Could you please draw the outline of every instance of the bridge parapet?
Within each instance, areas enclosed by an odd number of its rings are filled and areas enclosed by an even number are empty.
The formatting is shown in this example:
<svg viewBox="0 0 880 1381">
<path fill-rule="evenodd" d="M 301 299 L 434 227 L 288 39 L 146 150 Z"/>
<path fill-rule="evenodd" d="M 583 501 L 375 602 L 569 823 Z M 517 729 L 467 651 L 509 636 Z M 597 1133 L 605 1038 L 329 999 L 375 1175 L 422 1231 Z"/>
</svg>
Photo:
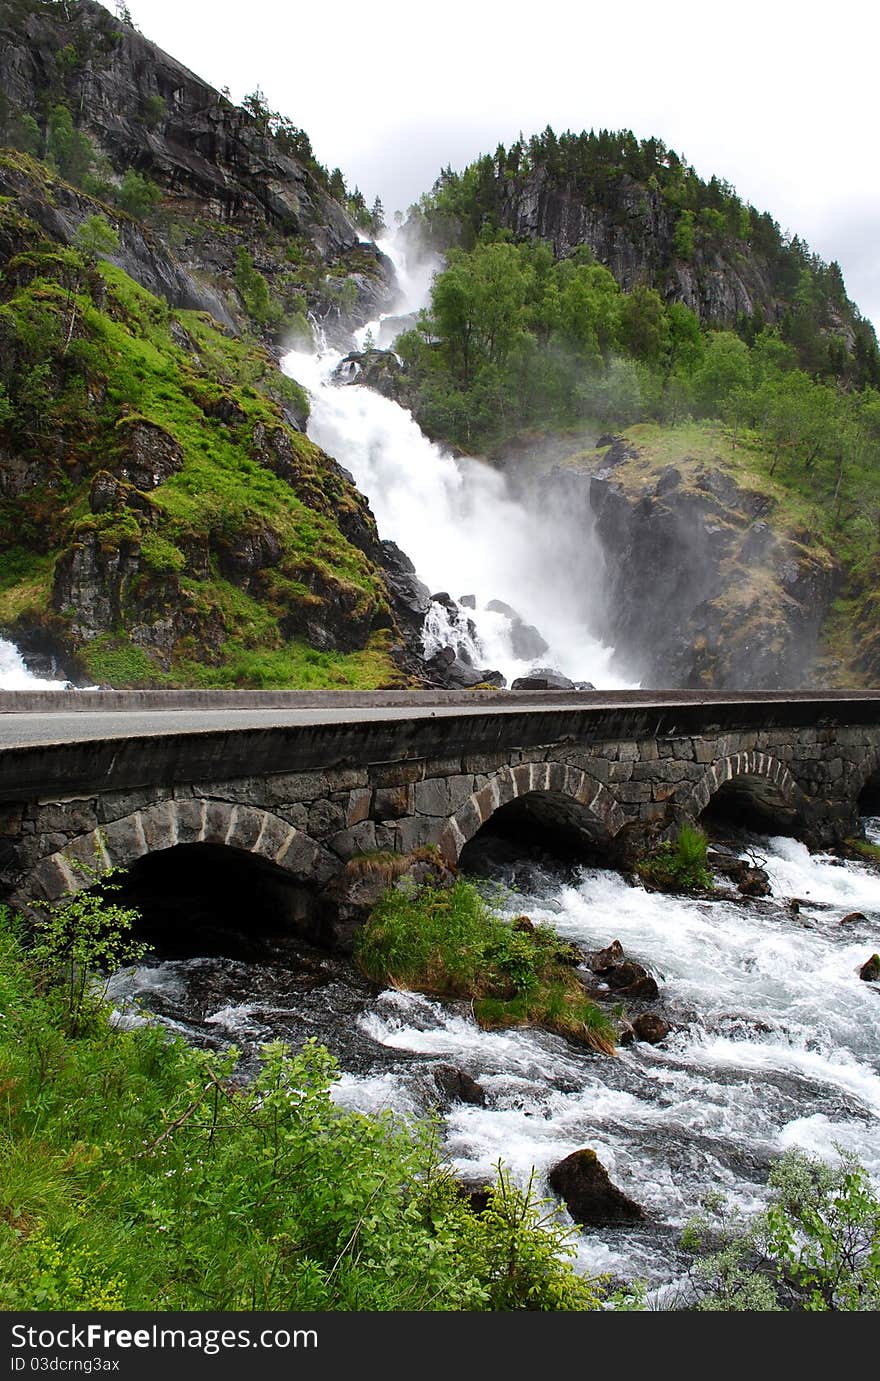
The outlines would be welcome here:
<svg viewBox="0 0 880 1381">
<path fill-rule="evenodd" d="M 455 863 L 466 843 L 501 812 L 519 812 L 519 822 L 563 831 L 595 851 L 634 850 L 698 817 L 722 793 L 739 792 L 739 800 L 810 842 L 827 846 L 857 830 L 858 797 L 868 779 L 880 773 L 880 700 L 859 699 L 856 710 L 799 709 L 773 701 L 762 716 L 753 704 L 736 713 L 716 706 L 615 708 L 590 715 L 565 706 L 543 713 L 472 714 L 398 724 L 377 720 L 304 729 L 300 737 L 290 729 L 242 730 L 247 746 L 232 732 L 196 735 L 190 758 L 186 744 L 158 735 L 131 745 L 100 744 L 94 753 L 104 769 L 88 769 L 88 755 L 67 744 L 35 749 L 45 760 L 38 770 L 25 766 L 20 800 L 5 764 L 23 760 L 24 748 L 0 754 L 0 887 L 15 903 L 58 898 L 85 881 L 76 863 L 129 864 L 147 854 L 202 843 L 251 853 L 321 892 L 355 855 L 436 846 L 447 861 Z M 69 789 L 45 784 L 53 753 L 69 764 Z"/>
</svg>

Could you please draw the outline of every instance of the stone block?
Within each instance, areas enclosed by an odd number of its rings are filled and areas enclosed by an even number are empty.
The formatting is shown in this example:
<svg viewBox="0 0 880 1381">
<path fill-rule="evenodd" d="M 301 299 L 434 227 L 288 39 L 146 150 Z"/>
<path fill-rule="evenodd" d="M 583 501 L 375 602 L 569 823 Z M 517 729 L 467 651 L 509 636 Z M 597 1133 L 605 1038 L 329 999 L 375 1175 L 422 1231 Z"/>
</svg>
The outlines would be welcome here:
<svg viewBox="0 0 880 1381">
<path fill-rule="evenodd" d="M 214 800 L 206 801 L 205 822 L 203 842 L 213 844 L 221 845 L 225 843 L 231 820 L 232 811 L 235 807 L 227 802 Z"/>
<path fill-rule="evenodd" d="M 652 799 L 652 786 L 646 782 L 636 782 L 632 781 L 619 784 L 615 791 L 615 795 L 621 804 L 645 803 Z"/>
<path fill-rule="evenodd" d="M 108 855 L 115 866 L 125 867 L 150 851 L 144 832 L 140 812 L 102 826 L 102 831 Z"/>
<path fill-rule="evenodd" d="M 295 828 L 304 831 L 308 830 L 309 809 L 306 803 L 302 802 L 286 803 L 275 806 L 274 813 L 285 820 Z"/>
<path fill-rule="evenodd" d="M 372 766 L 368 769 L 369 782 L 374 786 L 387 787 L 402 785 L 409 785 L 422 780 L 425 776 L 425 762 L 421 759 L 414 760 L 380 764 Z"/>
<path fill-rule="evenodd" d="M 465 754 L 462 759 L 462 769 L 464 773 L 479 774 L 494 774 L 507 764 L 507 756 L 503 751 L 488 753 Z"/>
<path fill-rule="evenodd" d="M 439 817 L 415 816 L 398 821 L 396 827 L 398 852 L 406 853 L 423 846 L 437 843 L 445 825 L 445 821 Z"/>
<path fill-rule="evenodd" d="M 328 847 L 339 857 L 346 860 L 360 853 L 373 852 L 376 848 L 376 839 L 375 824 L 371 821 L 364 821 L 353 827 L 346 829 L 331 837 L 327 842 Z"/>
<path fill-rule="evenodd" d="M 229 780 L 193 784 L 192 793 L 197 798 L 221 800 L 231 803 L 238 803 L 261 807 L 267 803 L 267 779 L 249 777 Z"/>
<path fill-rule="evenodd" d="M 469 798 L 472 793 L 473 777 L 459 775 L 450 777 L 432 778 L 415 784 L 414 789 L 415 813 L 420 814 L 438 816 L 449 816 L 455 813 Z"/>
<path fill-rule="evenodd" d="M 414 814 L 414 787 L 408 783 L 396 786 L 376 789 L 373 794 L 372 813 L 374 819 L 379 822 L 398 819 Z"/>
<path fill-rule="evenodd" d="M 327 799 L 318 799 L 311 804 L 308 813 L 307 831 L 315 839 L 323 839 L 342 830 L 348 825 L 358 823 L 366 817 L 366 812 L 354 820 L 348 819 L 345 811 L 338 805 Z M 368 807 L 370 792 L 366 791 Z"/>
<path fill-rule="evenodd" d="M 305 772 L 273 775 L 265 780 L 264 803 L 268 805 L 292 802 L 310 802 L 329 793 L 328 777 L 322 772 Z"/>
<path fill-rule="evenodd" d="M 693 743 L 690 738 L 682 738 L 673 742 L 673 755 L 676 759 L 693 761 L 695 756 Z"/>
<path fill-rule="evenodd" d="M 177 809 L 174 801 L 166 801 L 154 805 L 140 812 L 141 828 L 146 849 L 148 853 L 161 851 L 175 846 L 177 842 Z"/>
<path fill-rule="evenodd" d="M 180 845 L 201 842 L 203 838 L 206 804 L 204 800 L 182 800 L 177 802 L 178 841 Z"/>
<path fill-rule="evenodd" d="M 287 822 L 278 817 L 271 814 L 265 814 L 260 834 L 252 851 L 273 862 L 277 861 L 289 848 L 293 839 L 299 832 L 295 831 Z"/>
<path fill-rule="evenodd" d="M 634 764 L 632 760 L 619 762 L 611 762 L 609 772 L 609 785 L 613 788 L 616 784 L 629 782 L 633 775 Z"/>
<path fill-rule="evenodd" d="M 369 775 L 368 768 L 350 765 L 346 765 L 326 769 L 323 774 L 326 792 L 352 790 L 369 786 Z"/>
<path fill-rule="evenodd" d="M 233 807 L 229 821 L 225 843 L 229 846 L 247 852 L 252 851 L 260 836 L 266 816 L 264 811 L 243 805 Z"/>
</svg>

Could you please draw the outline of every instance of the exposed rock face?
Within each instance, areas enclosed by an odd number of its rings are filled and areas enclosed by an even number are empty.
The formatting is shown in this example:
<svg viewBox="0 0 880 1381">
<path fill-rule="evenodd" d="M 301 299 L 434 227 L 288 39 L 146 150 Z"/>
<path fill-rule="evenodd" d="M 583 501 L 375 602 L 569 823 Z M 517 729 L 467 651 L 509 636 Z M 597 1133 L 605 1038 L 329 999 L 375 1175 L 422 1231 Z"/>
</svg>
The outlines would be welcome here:
<svg viewBox="0 0 880 1381">
<path fill-rule="evenodd" d="M 613 1184 L 594 1151 L 590 1149 L 583 1149 L 573 1153 L 553 1167 L 548 1177 L 549 1186 L 563 1199 L 575 1221 L 583 1225 L 593 1227 L 639 1222 L 646 1218 L 645 1211 Z"/>
<path fill-rule="evenodd" d="M 280 152 L 275 142 L 262 134 L 256 121 L 135 29 L 115 21 L 96 0 L 79 0 L 67 24 L 60 15 L 31 15 L 23 28 L 4 26 L 4 42 L 0 50 L 0 81 L 9 100 L 30 112 L 38 92 L 57 88 L 58 31 L 88 57 L 75 71 L 69 96 L 80 100 L 83 126 L 116 165 L 150 171 L 181 204 L 196 200 L 205 212 L 221 219 L 235 214 L 273 222 L 310 236 L 326 254 L 356 247 L 359 235 L 347 216 L 299 161 Z"/>
<path fill-rule="evenodd" d="M 768 495 L 741 487 L 720 463 L 689 456 L 652 474 L 639 464 L 640 451 L 623 437 L 601 439 L 612 443 L 551 472 L 542 484 L 564 498 L 567 510 L 595 531 L 605 560 L 604 590 L 597 601 L 595 634 L 615 648 L 630 677 L 647 686 L 777 689 L 804 686 L 814 661 L 819 633 L 837 586 L 839 571 L 830 555 L 813 543 L 809 533 L 771 526 L 775 502 Z M 573 577 L 595 582 L 595 570 L 587 569 Z"/>
<path fill-rule="evenodd" d="M 625 291 L 642 284 L 657 288 L 668 302 L 682 302 L 712 327 L 733 327 L 739 319 L 759 314 L 770 324 L 781 319 L 788 305 L 774 290 L 772 265 L 743 240 L 728 235 L 719 241 L 707 240 L 699 244 L 688 261 L 676 252 L 675 231 L 680 209 L 666 201 L 660 192 L 624 174 L 619 178 L 613 193 L 613 204 L 601 205 L 587 198 L 540 166 L 531 170 L 526 177 L 499 180 L 496 213 L 500 225 L 513 231 L 515 237 L 549 241 L 557 257 L 566 258 L 581 245 L 587 245 L 600 263 L 609 269 Z"/>
<path fill-rule="evenodd" d="M 388 304 L 393 275 L 390 264 L 374 245 L 365 245 L 344 209 L 327 191 L 304 160 L 289 153 L 255 119 L 130 26 L 116 20 L 95 0 L 80 0 L 75 6 L 32 14 L 24 20 L 0 12 L 0 85 L 11 106 L 42 121 L 46 92 L 76 113 L 77 122 L 118 177 L 131 167 L 156 182 L 163 194 L 163 210 L 176 221 L 174 251 L 157 235 L 126 216 L 119 217 L 120 250 L 113 260 L 144 286 L 173 305 L 206 311 L 232 329 L 243 311 L 233 287 L 238 248 L 245 245 L 280 300 L 292 270 L 285 246 L 292 239 L 305 249 L 311 264 L 300 291 L 333 334 L 375 315 Z M 88 212 L 87 200 L 70 188 L 54 207 L 43 203 L 32 211 L 52 237 L 68 244 Z M 58 53 L 76 51 L 78 61 L 59 65 Z M 343 307 L 336 292 L 347 280 Z M 333 276 L 322 281 L 321 268 Z"/>
</svg>

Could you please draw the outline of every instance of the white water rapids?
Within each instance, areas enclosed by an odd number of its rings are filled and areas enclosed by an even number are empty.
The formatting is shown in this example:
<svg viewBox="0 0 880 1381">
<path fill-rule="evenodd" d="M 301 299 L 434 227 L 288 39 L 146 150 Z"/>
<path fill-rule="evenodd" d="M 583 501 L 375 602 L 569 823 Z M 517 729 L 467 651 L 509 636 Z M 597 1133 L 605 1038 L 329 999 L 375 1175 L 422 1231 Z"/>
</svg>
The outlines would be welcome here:
<svg viewBox="0 0 880 1381">
<path fill-rule="evenodd" d="M 744 1212 L 754 1211 L 764 1203 L 770 1160 L 792 1146 L 832 1159 L 837 1145 L 856 1153 L 873 1175 L 880 1175 L 880 992 L 857 975 L 880 938 L 880 878 L 862 865 L 810 855 L 803 844 L 782 837 L 759 841 L 774 890 L 768 900 L 698 901 L 647 893 L 611 871 L 584 870 L 568 881 L 533 872 L 529 891 L 510 895 L 510 911 L 549 922 L 588 951 L 620 938 L 626 953 L 644 963 L 660 983 L 660 1006 L 675 1025 L 674 1033 L 658 1047 L 638 1042 L 607 1058 L 540 1031 L 486 1032 L 477 1027 L 466 1007 L 400 991 L 356 992 L 335 973 L 313 989 L 293 991 L 283 959 L 264 964 L 212 957 L 146 965 L 116 988 L 118 999 L 134 991 L 191 1039 L 236 1043 L 250 1059 L 262 1042 L 280 1036 L 296 1045 L 313 1034 L 337 1054 L 344 1072 L 334 1095 L 340 1102 L 368 1112 L 389 1108 L 404 1116 L 424 1112 L 438 1096 L 430 1071 L 439 1062 L 464 1070 L 484 1086 L 486 1107 L 454 1102 L 446 1118 L 446 1152 L 462 1179 L 484 1182 L 501 1159 L 523 1184 L 537 1166 L 540 1188 L 551 1165 L 581 1146 L 594 1148 L 615 1182 L 649 1212 L 647 1224 L 578 1234 L 579 1257 L 586 1268 L 659 1282 L 677 1274 L 677 1234 L 708 1190 L 721 1190 Z M 856 909 L 866 918 L 841 925 L 842 917 Z M 801 899 L 799 915 L 788 909 L 791 896 Z"/>
<path fill-rule="evenodd" d="M 545 495 L 542 512 L 518 500 L 502 472 L 474 458 L 456 458 L 424 435 L 408 410 L 364 386 L 335 384 L 331 378 L 343 355 L 326 347 L 316 353 L 290 352 L 281 366 L 309 391 L 312 407 L 308 435 L 350 471 L 358 487 L 370 502 L 382 538 L 393 540 L 414 563 L 417 574 L 433 593 L 447 591 L 455 602 L 464 594 L 475 597 L 476 610 L 464 608 L 456 620 L 440 605 L 433 606 L 426 625 L 427 655 L 463 639 L 477 667 L 500 671 L 509 682 L 539 664 L 554 667 L 574 681 L 589 681 L 599 688 L 627 684 L 613 661 L 613 650 L 599 642 L 589 629 L 601 579 L 601 555 L 592 533 L 582 520 L 576 524 Z M 410 267 L 402 250 L 391 240 L 379 243 L 394 264 L 400 289 L 396 314 L 412 314 L 425 304 L 436 261 L 422 260 Z M 485 607 L 494 600 L 509 605 L 548 642 L 548 650 L 530 661 L 516 655 L 511 644 L 512 625 L 508 614 Z M 363 345 L 367 332 L 380 341 L 383 317 L 358 331 L 355 344 Z M 477 638 L 468 640 L 466 619 L 476 622 Z M 592 570 L 593 587 L 579 578 L 583 570 Z"/>
<path fill-rule="evenodd" d="M 69 682 L 38 678 L 29 671 L 18 648 L 8 639 L 0 638 L 0 690 L 59 690 L 67 688 Z"/>
</svg>

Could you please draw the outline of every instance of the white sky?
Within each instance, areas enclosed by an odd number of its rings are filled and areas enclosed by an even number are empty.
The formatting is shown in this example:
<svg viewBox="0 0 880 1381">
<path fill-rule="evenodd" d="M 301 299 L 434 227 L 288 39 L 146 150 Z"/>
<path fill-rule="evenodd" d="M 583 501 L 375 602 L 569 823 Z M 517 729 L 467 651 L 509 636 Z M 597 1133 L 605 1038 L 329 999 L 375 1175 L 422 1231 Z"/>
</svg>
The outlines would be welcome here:
<svg viewBox="0 0 880 1381">
<path fill-rule="evenodd" d="M 215 86 L 227 85 L 236 101 L 259 83 L 271 104 L 308 132 L 319 161 L 342 169 L 350 185 L 357 183 L 370 203 L 378 193 L 389 216 L 428 190 L 442 165 L 462 166 L 479 153 L 542 129 L 631 128 L 638 137 L 659 136 L 708 178 L 714 173 L 734 184 L 739 194 L 808 242 L 824 259 L 840 261 L 850 296 L 880 328 L 880 178 L 878 174 L 877 66 L 880 7 L 868 0 L 741 0 L 723 5 L 717 0 L 600 0 L 433 0 L 309 0 L 129 0 L 133 18 L 144 33 Z"/>
</svg>

